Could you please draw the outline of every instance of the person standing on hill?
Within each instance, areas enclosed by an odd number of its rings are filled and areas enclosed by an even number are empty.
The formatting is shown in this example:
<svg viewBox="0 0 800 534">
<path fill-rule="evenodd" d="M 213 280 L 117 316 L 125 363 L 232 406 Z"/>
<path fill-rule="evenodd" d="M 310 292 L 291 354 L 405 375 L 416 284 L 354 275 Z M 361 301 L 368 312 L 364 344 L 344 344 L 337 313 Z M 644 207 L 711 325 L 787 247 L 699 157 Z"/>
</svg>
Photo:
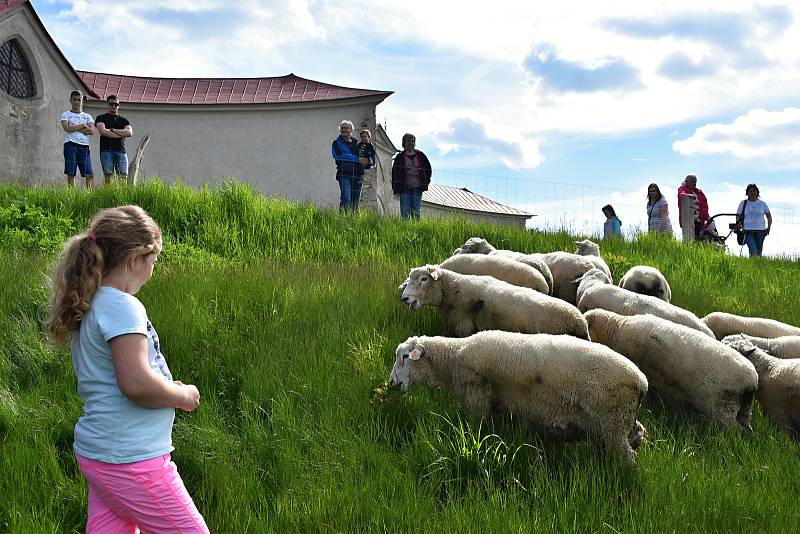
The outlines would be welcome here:
<svg viewBox="0 0 800 534">
<path fill-rule="evenodd" d="M 678 190 L 679 223 L 682 227 L 683 221 L 681 215 L 682 206 L 681 200 L 683 196 L 694 196 L 696 200 L 695 202 L 694 223 L 694 239 L 699 240 L 704 229 L 709 219 L 708 201 L 702 190 L 697 187 L 697 176 L 690 174 L 685 179 Z"/>
<path fill-rule="evenodd" d="M 94 122 L 91 115 L 82 111 L 83 97 L 81 91 L 75 90 L 70 93 L 70 101 L 71 109 L 61 114 L 60 123 L 62 128 L 65 133 L 63 149 L 65 168 L 64 172 L 67 177 L 68 186 L 75 186 L 75 179 L 76 171 L 80 169 L 81 175 L 85 178 L 87 190 L 93 188 L 93 173 L 88 136 L 94 134 Z"/>
<path fill-rule="evenodd" d="M 115 95 L 108 95 L 107 100 L 108 109 L 106 113 L 96 116 L 95 125 L 100 134 L 100 159 L 105 183 L 110 184 L 112 174 L 116 172 L 119 176 L 120 180 L 127 181 L 128 169 L 128 158 L 125 150 L 124 139 L 132 135 L 132 127 L 127 119 L 118 113 L 120 104 Z"/>
<path fill-rule="evenodd" d="M 744 239 L 747 246 L 750 257 L 757 256 L 762 256 L 764 238 L 770 233 L 772 222 L 772 216 L 766 203 L 760 199 L 760 192 L 755 183 L 746 185 L 746 192 L 747 198 L 741 201 L 737 209 L 737 221 L 741 224 L 744 231 Z"/>
<path fill-rule="evenodd" d="M 621 230 L 621 221 L 617 216 L 613 207 L 609 203 L 601 208 L 603 213 L 606 217 L 606 220 L 604 224 L 604 230 L 603 239 L 607 240 L 613 237 L 622 238 L 623 236 Z"/>
<path fill-rule="evenodd" d="M 357 211 L 362 188 L 364 165 L 369 164 L 369 159 L 358 157 L 358 143 L 351 135 L 353 131 L 353 123 L 344 119 L 340 124 L 340 134 L 332 143 L 332 156 L 336 165 L 336 179 L 339 183 L 340 189 L 340 211 Z"/>
<path fill-rule="evenodd" d="M 432 175 L 431 165 L 427 157 L 422 151 L 416 150 L 415 145 L 416 139 L 413 134 L 407 133 L 402 136 L 403 151 L 397 154 L 394 159 L 391 174 L 394 197 L 400 201 L 400 209 L 402 218 L 411 218 L 420 219 L 422 193 L 428 189 Z"/>
<path fill-rule="evenodd" d="M 156 222 L 139 206 L 123 206 L 102 210 L 95 215 L 88 230 L 68 240 L 54 271 L 52 296 L 45 328 L 51 339 L 58 343 L 71 342 L 72 365 L 77 379 L 77 390 L 84 404 L 84 412 L 75 426 L 73 446 L 78 465 L 88 483 L 88 532 L 157 532 L 208 533 L 208 529 L 185 487 L 170 454 L 173 449 L 171 438 L 175 408 L 190 412 L 199 407 L 200 395 L 197 387 L 174 380 L 161 351 L 159 339 L 143 305 L 135 295 L 150 278 L 162 247 L 162 234 Z"/>
<path fill-rule="evenodd" d="M 668 203 L 656 183 L 651 183 L 648 187 L 646 211 L 648 216 L 648 231 L 669 235 L 674 235 L 669 216 Z"/>
</svg>

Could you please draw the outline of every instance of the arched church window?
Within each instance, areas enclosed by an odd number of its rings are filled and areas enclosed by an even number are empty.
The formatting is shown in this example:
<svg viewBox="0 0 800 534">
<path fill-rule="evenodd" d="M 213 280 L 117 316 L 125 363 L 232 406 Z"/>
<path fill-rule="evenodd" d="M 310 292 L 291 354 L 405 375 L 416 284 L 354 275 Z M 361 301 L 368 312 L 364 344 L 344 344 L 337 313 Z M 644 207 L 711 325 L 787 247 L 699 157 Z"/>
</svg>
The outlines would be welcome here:
<svg viewBox="0 0 800 534">
<path fill-rule="evenodd" d="M 0 45 L 0 88 L 10 95 L 19 98 L 33 98 L 36 94 L 36 90 L 34 77 L 30 66 L 21 47 L 15 39 L 11 39 Z"/>
</svg>

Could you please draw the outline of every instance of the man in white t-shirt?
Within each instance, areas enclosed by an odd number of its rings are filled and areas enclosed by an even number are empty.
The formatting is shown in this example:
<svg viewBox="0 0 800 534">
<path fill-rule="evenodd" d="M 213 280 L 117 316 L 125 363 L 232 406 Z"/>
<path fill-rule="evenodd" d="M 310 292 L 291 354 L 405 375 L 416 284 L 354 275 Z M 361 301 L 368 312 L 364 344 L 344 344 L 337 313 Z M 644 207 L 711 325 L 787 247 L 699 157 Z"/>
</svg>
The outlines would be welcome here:
<svg viewBox="0 0 800 534">
<path fill-rule="evenodd" d="M 70 99 L 71 109 L 61 114 L 60 123 L 65 133 L 64 140 L 64 152 L 65 168 L 64 172 L 67 177 L 69 186 L 75 186 L 76 169 L 79 169 L 86 182 L 87 189 L 91 189 L 93 185 L 93 173 L 89 148 L 89 141 L 87 135 L 94 135 L 94 121 L 92 116 L 82 111 L 83 94 L 76 90 L 71 92 Z"/>
</svg>

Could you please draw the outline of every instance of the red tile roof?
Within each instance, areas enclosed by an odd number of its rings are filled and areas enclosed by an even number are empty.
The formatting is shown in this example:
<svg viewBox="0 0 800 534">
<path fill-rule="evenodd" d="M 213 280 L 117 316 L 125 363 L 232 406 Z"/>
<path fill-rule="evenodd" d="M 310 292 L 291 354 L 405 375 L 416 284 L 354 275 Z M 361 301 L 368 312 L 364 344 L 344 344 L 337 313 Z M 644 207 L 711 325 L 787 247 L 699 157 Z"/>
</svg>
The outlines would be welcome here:
<svg viewBox="0 0 800 534">
<path fill-rule="evenodd" d="M 84 83 L 89 87 L 103 100 L 109 95 L 114 94 L 122 101 L 128 103 L 183 104 L 238 104 L 315 102 L 374 96 L 388 97 L 393 92 L 343 87 L 302 78 L 292 74 L 279 77 L 257 78 L 152 78 L 79 71 L 78 74 Z"/>
<path fill-rule="evenodd" d="M 533 214 L 504 205 L 490 199 L 474 193 L 465 188 L 456 188 L 434 184 L 430 184 L 428 190 L 423 192 L 422 201 L 455 209 L 491 213 L 530 218 Z"/>
<path fill-rule="evenodd" d="M 0 14 L 5 12 L 16 6 L 23 4 L 27 2 L 27 0 L 0 0 Z"/>
</svg>

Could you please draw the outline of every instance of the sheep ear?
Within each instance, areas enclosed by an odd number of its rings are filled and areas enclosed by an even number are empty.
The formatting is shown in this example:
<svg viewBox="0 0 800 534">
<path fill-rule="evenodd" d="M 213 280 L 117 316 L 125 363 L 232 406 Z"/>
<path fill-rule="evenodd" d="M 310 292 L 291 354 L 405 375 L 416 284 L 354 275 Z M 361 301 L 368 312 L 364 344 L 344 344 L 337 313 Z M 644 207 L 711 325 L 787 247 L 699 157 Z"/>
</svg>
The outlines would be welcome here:
<svg viewBox="0 0 800 534">
<path fill-rule="evenodd" d="M 431 277 L 433 280 L 437 280 L 440 278 L 441 274 L 441 270 L 437 267 L 432 269 L 431 269 L 430 273 Z"/>
<path fill-rule="evenodd" d="M 409 356 L 412 360 L 416 361 L 420 359 L 424 352 L 423 349 L 418 347 L 409 352 Z"/>
</svg>

